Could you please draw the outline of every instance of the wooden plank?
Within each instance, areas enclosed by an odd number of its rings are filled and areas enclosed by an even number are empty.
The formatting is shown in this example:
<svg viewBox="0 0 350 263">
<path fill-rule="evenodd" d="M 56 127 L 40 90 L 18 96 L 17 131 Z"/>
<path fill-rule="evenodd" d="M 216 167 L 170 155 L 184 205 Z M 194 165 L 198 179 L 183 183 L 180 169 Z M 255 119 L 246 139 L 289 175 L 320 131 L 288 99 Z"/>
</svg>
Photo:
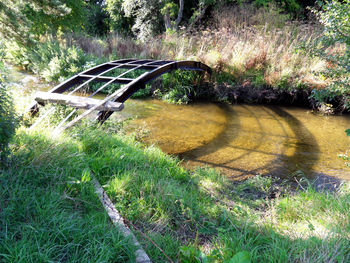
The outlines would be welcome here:
<svg viewBox="0 0 350 263">
<path fill-rule="evenodd" d="M 54 103 L 66 105 L 77 108 L 88 109 L 94 108 L 95 110 L 112 111 L 121 111 L 124 107 L 123 103 L 109 101 L 105 101 L 102 105 L 102 100 L 95 99 L 83 97 L 74 96 L 61 94 L 57 93 L 43 92 L 37 92 L 35 95 L 35 100 L 40 103 Z"/>
<path fill-rule="evenodd" d="M 137 249 L 135 252 L 135 258 L 136 256 L 135 263 L 152 263 L 149 257 L 143 249 L 138 241 L 134 235 L 125 223 L 121 215 L 116 209 L 114 205 L 98 181 L 92 173 L 90 173 L 90 176 L 94 185 L 95 191 L 112 222 L 118 229 L 125 238 L 130 238 L 133 244 Z"/>
</svg>

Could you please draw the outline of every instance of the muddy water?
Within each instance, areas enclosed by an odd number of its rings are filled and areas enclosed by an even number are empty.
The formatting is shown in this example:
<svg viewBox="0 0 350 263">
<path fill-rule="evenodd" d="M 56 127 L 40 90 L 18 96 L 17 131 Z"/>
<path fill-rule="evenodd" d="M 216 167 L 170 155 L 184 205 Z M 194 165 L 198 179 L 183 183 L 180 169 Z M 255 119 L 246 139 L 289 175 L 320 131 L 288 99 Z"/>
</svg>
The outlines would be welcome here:
<svg viewBox="0 0 350 263">
<path fill-rule="evenodd" d="M 338 154 L 344 153 L 349 146 L 349 140 L 344 131 L 350 127 L 350 116 L 320 116 L 312 113 L 306 109 L 288 107 L 239 105 L 198 104 L 182 106 L 176 105 L 171 105 L 155 100 L 131 100 L 126 103 L 123 115 L 135 117 L 131 125 L 148 131 L 144 139 L 148 144 L 156 144 L 165 152 L 178 155 L 184 160 L 184 165 L 190 167 L 205 165 L 218 168 L 228 176 L 239 179 L 256 174 L 270 174 L 287 177 L 293 174 L 297 171 L 301 171 L 310 177 L 321 174 L 333 176 L 344 179 L 350 179 L 350 169 L 344 165 L 344 161 L 338 158 Z"/>
<path fill-rule="evenodd" d="M 344 131 L 350 127 L 350 116 L 320 116 L 312 113 L 306 109 L 287 107 L 239 105 L 223 105 L 208 103 L 189 105 L 173 105 L 155 100 L 130 100 L 125 103 L 125 108 L 122 112 L 113 114 L 113 118 L 134 118 L 131 122 L 129 128 L 144 135 L 145 143 L 158 145 L 164 152 L 177 155 L 184 160 L 183 164 L 190 168 L 200 165 L 204 165 L 217 168 L 230 177 L 239 179 L 258 174 L 270 174 L 287 177 L 297 171 L 301 171 L 310 177 L 320 174 L 335 176 L 339 178 L 350 180 L 350 170 L 338 156 L 349 148 L 349 140 Z M 48 90 L 47 85 L 41 84 L 35 76 L 11 69 L 10 80 L 14 85 L 20 85 L 27 94 L 37 90 Z"/>
</svg>

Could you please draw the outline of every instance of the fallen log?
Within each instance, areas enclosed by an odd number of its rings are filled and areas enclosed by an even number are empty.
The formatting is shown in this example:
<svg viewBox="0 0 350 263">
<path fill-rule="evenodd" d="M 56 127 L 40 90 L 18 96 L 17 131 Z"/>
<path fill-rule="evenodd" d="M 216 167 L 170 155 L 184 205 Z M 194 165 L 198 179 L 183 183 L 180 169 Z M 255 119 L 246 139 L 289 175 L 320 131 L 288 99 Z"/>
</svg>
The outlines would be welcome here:
<svg viewBox="0 0 350 263">
<path fill-rule="evenodd" d="M 103 111 L 120 111 L 124 108 L 124 104 L 117 102 L 107 101 L 101 105 L 102 100 L 75 96 L 56 93 L 46 92 L 37 92 L 35 95 L 35 100 L 39 103 L 54 103 L 66 105 L 77 108 L 86 109 L 90 109 L 98 105 L 94 110 Z"/>
</svg>

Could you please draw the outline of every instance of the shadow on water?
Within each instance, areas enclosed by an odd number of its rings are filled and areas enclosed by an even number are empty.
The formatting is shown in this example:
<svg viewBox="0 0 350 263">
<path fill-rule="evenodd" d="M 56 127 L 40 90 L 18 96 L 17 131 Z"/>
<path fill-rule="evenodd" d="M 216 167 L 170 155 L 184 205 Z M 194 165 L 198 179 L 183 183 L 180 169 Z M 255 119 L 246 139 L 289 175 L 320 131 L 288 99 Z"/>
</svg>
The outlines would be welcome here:
<svg viewBox="0 0 350 263">
<path fill-rule="evenodd" d="M 289 175 L 297 176 L 299 175 L 294 173 L 299 170 L 300 171 L 310 179 L 312 179 L 314 187 L 321 189 L 330 189 L 334 190 L 340 186 L 341 182 L 338 178 L 314 171 L 313 167 L 317 163 L 320 158 L 320 148 L 314 135 L 296 118 L 279 107 L 270 107 L 270 109 L 278 116 L 282 118 L 293 131 L 296 137 L 297 141 L 292 144 L 295 149 L 294 154 L 290 156 L 286 155 L 281 156 L 283 163 L 283 165 L 276 166 L 269 174 L 280 176 L 284 174 Z M 282 127 L 284 125 L 275 116 L 271 114 Z M 290 147 L 290 146 L 288 141 L 286 147 Z"/>
<path fill-rule="evenodd" d="M 220 104 L 219 106 L 225 114 L 226 121 L 225 126 L 220 133 L 217 134 L 216 137 L 206 144 L 205 144 L 193 149 L 179 153 L 177 154 L 181 159 L 192 160 L 197 159 L 202 156 L 209 155 L 207 154 L 213 153 L 227 146 L 230 141 L 230 137 L 238 136 L 240 130 L 239 119 L 234 110 L 227 104 Z"/>
<path fill-rule="evenodd" d="M 311 132 L 296 118 L 290 114 L 279 107 L 270 107 L 268 108 L 278 116 L 283 119 L 284 123 L 286 123 L 295 135 L 296 141 L 291 143 L 288 139 L 285 147 L 294 147 L 294 154 L 290 156 L 281 154 L 282 166 L 278 165 L 270 174 L 276 175 L 287 172 L 288 174 L 295 172 L 296 170 L 300 170 L 308 174 L 312 173 L 312 169 L 314 165 L 319 159 L 319 152 L 320 152 L 318 144 L 315 138 Z M 273 114 L 269 113 L 271 117 L 275 119 L 281 127 L 284 127 L 282 122 Z M 284 130 L 285 134 L 287 132 Z"/>
<path fill-rule="evenodd" d="M 320 175 L 313 171 L 314 164 L 319 161 L 320 150 L 317 141 L 314 136 L 302 122 L 280 107 L 275 106 L 271 107 L 259 107 L 261 112 L 255 112 L 248 106 L 240 105 L 255 123 L 256 129 L 248 131 L 255 134 L 254 141 L 249 141 L 249 147 L 244 145 L 244 141 L 240 137 L 247 132 L 242 126 L 244 120 L 240 119 L 241 114 L 237 114 L 233 106 L 226 105 L 220 105 L 225 110 L 227 121 L 225 128 L 211 141 L 205 145 L 180 153 L 179 157 L 185 161 L 196 164 L 203 164 L 218 168 L 228 175 L 231 179 L 243 179 L 249 176 L 260 174 L 267 174 L 287 178 L 291 175 L 304 174 L 312 179 Z M 263 145 L 274 136 L 283 139 L 282 147 L 279 152 L 275 152 L 264 149 Z M 249 161 L 252 154 L 259 154 L 272 157 L 269 161 L 258 167 L 253 167 L 245 160 Z M 272 134 L 263 119 L 260 119 L 261 114 L 273 121 L 278 127 L 282 134 Z M 233 155 L 228 158 L 221 159 L 218 153 L 228 149 L 232 152 L 244 152 L 242 153 Z M 238 164 L 235 162 L 240 159 L 244 159 Z M 294 173 L 299 170 L 303 173 Z M 213 157 L 207 158 L 208 154 Z M 272 140 L 271 144 L 275 143 Z"/>
</svg>

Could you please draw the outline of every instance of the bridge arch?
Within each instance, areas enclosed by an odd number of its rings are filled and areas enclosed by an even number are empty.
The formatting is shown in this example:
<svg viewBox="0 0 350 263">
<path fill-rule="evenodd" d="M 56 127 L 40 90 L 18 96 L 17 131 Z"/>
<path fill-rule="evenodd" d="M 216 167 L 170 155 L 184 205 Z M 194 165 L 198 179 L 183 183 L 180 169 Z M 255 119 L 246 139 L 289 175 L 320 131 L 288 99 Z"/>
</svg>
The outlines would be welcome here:
<svg viewBox="0 0 350 263">
<path fill-rule="evenodd" d="M 105 100 L 101 100 L 101 105 L 109 101 L 121 103 L 125 102 L 133 94 L 137 91 L 145 87 L 146 84 L 152 80 L 164 74 L 178 69 L 187 70 L 193 70 L 205 72 L 211 75 L 212 71 L 210 67 L 200 62 L 194 61 L 178 61 L 162 60 L 140 59 L 122 59 L 101 64 L 86 70 L 68 79 L 50 90 L 49 93 L 63 93 L 70 90 L 69 95 L 72 94 L 91 82 L 104 82 L 105 84 L 92 94 L 89 96 L 91 97 L 95 95 L 111 84 L 126 84 L 111 95 L 107 96 Z M 102 124 L 113 112 L 111 111 L 100 111 L 97 118 Z M 30 108 L 31 115 L 35 115 L 39 110 L 39 105 L 44 105 L 44 102 L 35 102 Z M 145 70 L 146 72 L 135 78 L 129 78 L 125 77 L 128 73 L 135 72 L 135 70 Z M 116 76 L 104 76 L 104 75 L 116 69 L 126 69 L 126 71 Z M 98 107 L 93 107 L 83 114 L 85 116 Z"/>
</svg>

